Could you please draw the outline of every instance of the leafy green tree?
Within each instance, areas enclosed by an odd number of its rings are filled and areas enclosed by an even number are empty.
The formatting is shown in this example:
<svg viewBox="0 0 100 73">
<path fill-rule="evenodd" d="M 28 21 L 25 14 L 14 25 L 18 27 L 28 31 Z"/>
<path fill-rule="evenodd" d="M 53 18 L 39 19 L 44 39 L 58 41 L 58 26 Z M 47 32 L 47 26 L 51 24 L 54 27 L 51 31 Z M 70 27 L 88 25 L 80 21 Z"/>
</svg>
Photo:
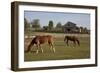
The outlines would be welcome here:
<svg viewBox="0 0 100 73">
<path fill-rule="evenodd" d="M 26 29 L 30 27 L 30 26 L 27 19 L 25 17 L 24 20 L 24 26 L 25 30 L 28 30 Z"/>
<path fill-rule="evenodd" d="M 85 26 L 84 31 L 86 33 L 88 33 L 88 30 Z"/>
<path fill-rule="evenodd" d="M 54 26 L 53 21 L 49 21 L 48 28 L 49 26 L 49 30 L 53 30 L 52 29 Z"/>
<path fill-rule="evenodd" d="M 81 25 L 80 29 L 80 33 L 81 33 L 85 30 L 84 29 Z"/>
<path fill-rule="evenodd" d="M 40 28 L 40 20 L 38 19 L 36 19 L 31 22 L 33 28 Z"/>
<path fill-rule="evenodd" d="M 62 28 L 62 25 L 59 21 L 56 26 L 56 28 Z"/>
<path fill-rule="evenodd" d="M 43 30 L 47 31 L 48 30 L 48 26 L 43 26 Z"/>
</svg>

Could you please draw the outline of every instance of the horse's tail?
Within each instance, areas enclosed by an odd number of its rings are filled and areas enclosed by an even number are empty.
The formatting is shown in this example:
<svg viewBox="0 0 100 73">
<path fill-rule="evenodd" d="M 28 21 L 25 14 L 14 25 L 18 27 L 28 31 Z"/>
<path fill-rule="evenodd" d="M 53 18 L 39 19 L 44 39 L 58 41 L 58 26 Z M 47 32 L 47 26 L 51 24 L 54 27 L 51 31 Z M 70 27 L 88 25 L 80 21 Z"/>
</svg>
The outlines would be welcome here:
<svg viewBox="0 0 100 73">
<path fill-rule="evenodd" d="M 80 42 L 77 38 L 77 42 L 80 47 Z"/>
</svg>

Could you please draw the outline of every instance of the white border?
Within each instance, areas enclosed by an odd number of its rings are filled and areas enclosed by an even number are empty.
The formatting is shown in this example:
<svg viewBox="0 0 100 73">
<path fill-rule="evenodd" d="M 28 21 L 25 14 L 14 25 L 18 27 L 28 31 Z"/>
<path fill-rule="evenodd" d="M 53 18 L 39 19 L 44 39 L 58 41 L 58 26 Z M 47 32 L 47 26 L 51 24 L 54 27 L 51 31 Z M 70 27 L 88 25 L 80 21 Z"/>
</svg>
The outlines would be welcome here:
<svg viewBox="0 0 100 73">
<path fill-rule="evenodd" d="M 18 45 L 19 45 L 18 49 L 19 47 L 18 51 L 19 49 L 18 53 L 19 51 L 18 57 L 19 57 L 18 61 L 19 63 L 18 67 L 19 65 L 19 68 L 28 68 L 43 67 L 57 66 L 70 65 L 76 65 L 91 64 L 95 64 L 95 24 L 94 26 L 95 22 L 95 10 L 93 9 L 88 9 L 74 8 L 62 8 L 58 7 L 60 8 L 56 7 L 48 7 L 44 6 L 46 7 L 40 6 L 28 6 L 20 5 L 19 8 L 19 28 L 18 26 L 19 30 L 18 32 L 19 34 L 18 38 L 19 37 L 18 41 L 19 39 Z M 24 10 L 40 11 L 44 11 L 55 12 L 67 12 L 82 13 L 88 13 L 90 14 L 91 28 L 90 26 L 91 34 L 91 41 L 93 41 L 89 44 L 91 45 L 90 48 L 91 46 L 90 54 L 91 58 L 89 59 L 85 59 L 71 60 L 60 60 L 52 61 L 54 60 L 50 61 L 42 61 L 28 62 L 24 62 Z"/>
</svg>

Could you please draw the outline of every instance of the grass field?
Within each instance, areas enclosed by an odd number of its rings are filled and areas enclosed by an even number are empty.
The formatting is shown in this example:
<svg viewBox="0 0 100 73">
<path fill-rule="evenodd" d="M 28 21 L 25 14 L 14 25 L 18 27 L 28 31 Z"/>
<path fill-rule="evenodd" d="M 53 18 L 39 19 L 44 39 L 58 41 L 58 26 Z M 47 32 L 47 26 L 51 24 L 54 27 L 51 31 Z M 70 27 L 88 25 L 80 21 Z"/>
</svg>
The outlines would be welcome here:
<svg viewBox="0 0 100 73">
<path fill-rule="evenodd" d="M 69 42 L 70 45 L 68 47 L 63 40 L 64 40 L 64 35 L 66 34 L 51 34 L 55 36 L 54 43 L 56 51 L 54 54 L 53 51 L 50 50 L 48 44 L 46 44 L 42 45 L 42 47 L 44 51 L 44 53 L 39 52 L 38 54 L 32 53 L 33 52 L 25 53 L 24 56 L 24 61 L 35 61 L 50 60 L 56 60 L 71 59 L 83 59 L 90 58 L 90 36 L 87 34 L 81 34 L 77 35 L 79 34 L 75 35 L 79 38 L 80 42 L 80 46 L 76 45 L 75 47 L 72 43 L 73 42 Z M 32 39 L 33 38 L 25 38 L 25 48 L 26 50 L 29 43 Z M 32 50 L 35 51 L 36 50 L 36 46 L 32 47 Z"/>
</svg>

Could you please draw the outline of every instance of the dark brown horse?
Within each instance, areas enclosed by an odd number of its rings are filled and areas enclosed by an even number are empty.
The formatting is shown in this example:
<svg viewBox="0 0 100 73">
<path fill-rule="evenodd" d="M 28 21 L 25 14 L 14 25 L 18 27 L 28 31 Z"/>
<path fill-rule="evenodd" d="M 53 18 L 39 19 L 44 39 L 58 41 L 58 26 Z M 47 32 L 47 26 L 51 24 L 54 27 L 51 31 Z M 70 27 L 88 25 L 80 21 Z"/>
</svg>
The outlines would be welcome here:
<svg viewBox="0 0 100 73">
<path fill-rule="evenodd" d="M 64 40 L 68 46 L 70 44 L 67 42 L 72 41 L 74 44 L 75 46 L 76 44 L 80 45 L 80 43 L 79 39 L 75 36 L 65 36 Z"/>
<path fill-rule="evenodd" d="M 42 51 L 43 54 L 43 50 L 41 46 L 41 45 L 47 43 L 49 44 L 51 51 L 52 49 L 54 53 L 55 51 L 55 49 L 53 45 L 53 36 L 49 35 L 42 35 L 44 36 L 37 35 L 39 36 L 35 36 L 30 43 L 27 50 L 24 52 L 29 52 L 30 51 L 32 46 L 35 45 L 37 46 L 37 50 L 36 53 L 38 53 L 39 49 Z"/>
</svg>

